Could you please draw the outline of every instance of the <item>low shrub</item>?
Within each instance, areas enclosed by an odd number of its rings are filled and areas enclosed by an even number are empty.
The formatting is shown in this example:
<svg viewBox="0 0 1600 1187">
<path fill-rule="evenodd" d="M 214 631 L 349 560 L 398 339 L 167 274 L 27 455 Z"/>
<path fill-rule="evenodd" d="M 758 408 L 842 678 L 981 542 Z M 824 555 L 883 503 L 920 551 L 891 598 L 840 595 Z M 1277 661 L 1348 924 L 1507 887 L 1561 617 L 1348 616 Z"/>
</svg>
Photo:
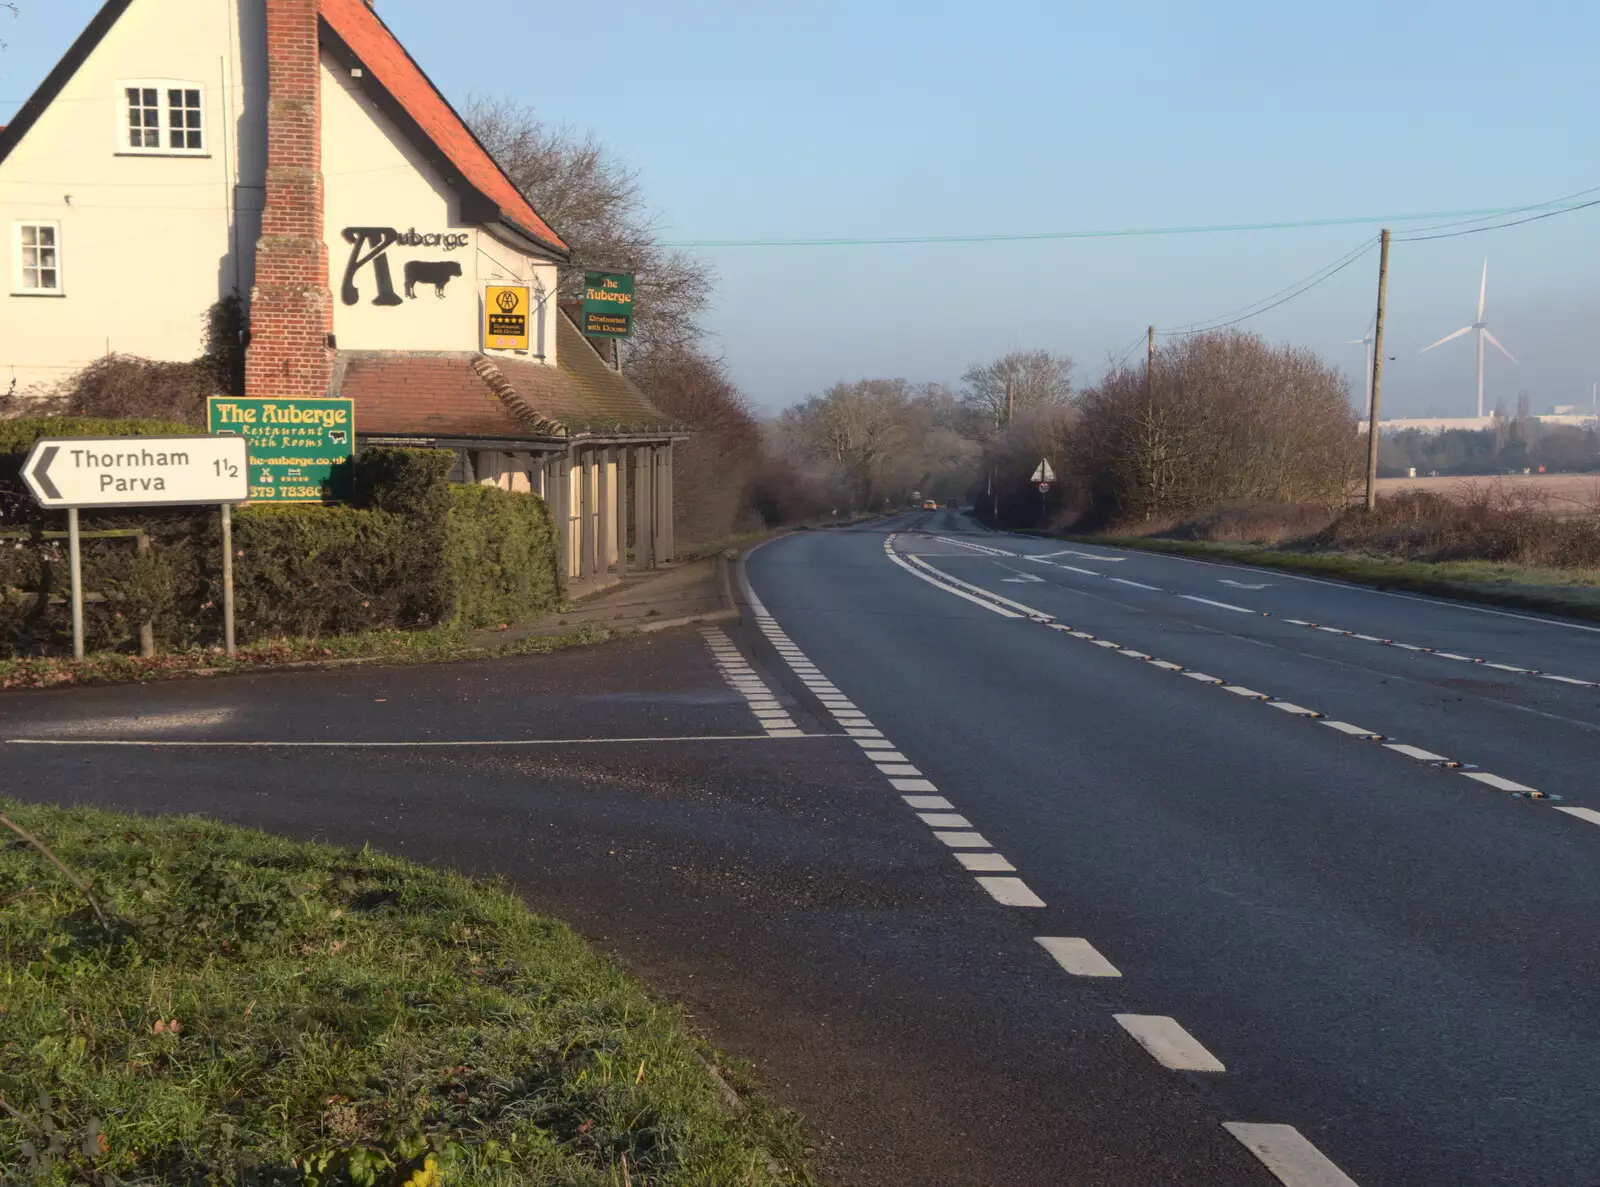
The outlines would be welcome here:
<svg viewBox="0 0 1600 1187">
<path fill-rule="evenodd" d="M 447 488 L 450 502 L 444 551 L 450 590 L 449 616 L 454 623 L 475 627 L 526 620 L 557 608 L 564 594 L 558 562 L 558 539 L 553 519 L 543 499 L 487 486 L 454 486 Z"/>
<path fill-rule="evenodd" d="M 362 453 L 355 470 L 356 506 L 272 505 L 239 508 L 234 517 L 236 623 L 241 638 L 316 637 L 359 631 L 450 624 L 474 626 L 524 620 L 556 608 L 564 597 L 553 519 L 538 496 L 449 484 L 450 451 L 372 448 Z M 135 647 L 141 622 L 151 619 L 159 646 L 186 647 L 218 639 L 222 627 L 219 516 L 211 507 L 81 512 L 82 532 L 143 531 L 151 546 L 142 554 L 131 537 L 83 540 L 86 645 L 93 650 Z M 16 476 L 22 453 L 41 436 L 147 435 L 186 430 L 166 422 L 41 418 L 0 423 L 0 480 L 0 501 L 9 496 L 0 539 L 0 656 L 65 639 L 71 629 L 66 541 L 44 535 L 65 530 L 65 514 L 43 511 L 22 491 Z"/>
<path fill-rule="evenodd" d="M 1358 508 L 1345 511 L 1313 542 L 1319 547 L 1361 551 L 1412 560 L 1435 561 L 1480 560 L 1569 569 L 1600 569 L 1600 515 L 1554 516 L 1526 493 L 1506 492 L 1496 485 L 1487 485 L 1452 498 L 1428 492 L 1410 491 L 1379 499 L 1373 513 Z"/>
<path fill-rule="evenodd" d="M 1179 539 L 1248 543 L 1272 546 L 1306 539 L 1325 531 L 1335 519 L 1335 513 L 1326 507 L 1286 502 L 1234 502 L 1228 503 L 1163 533 Z"/>
</svg>

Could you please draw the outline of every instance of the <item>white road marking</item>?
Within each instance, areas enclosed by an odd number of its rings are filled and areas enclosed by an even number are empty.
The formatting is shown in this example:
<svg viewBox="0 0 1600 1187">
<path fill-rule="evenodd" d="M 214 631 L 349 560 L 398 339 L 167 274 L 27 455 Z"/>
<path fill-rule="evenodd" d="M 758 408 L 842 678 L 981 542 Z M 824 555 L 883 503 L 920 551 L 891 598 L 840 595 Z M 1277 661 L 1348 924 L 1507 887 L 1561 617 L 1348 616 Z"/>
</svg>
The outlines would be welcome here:
<svg viewBox="0 0 1600 1187">
<path fill-rule="evenodd" d="M 1269 587 L 1270 583 L 1252 584 L 1237 581 L 1230 579 L 1219 579 L 1219 583 L 1247 590 L 1258 591 Z"/>
<path fill-rule="evenodd" d="M 1004 617 L 1017 618 L 1022 616 L 990 601 L 951 587 L 929 575 L 920 571 L 906 560 L 897 555 L 886 543 L 886 551 L 891 561 L 920 579 L 983 608 Z"/>
<path fill-rule="evenodd" d="M 1153 665 L 1175 671 L 1198 682 L 1222 686 L 1237 695 L 1264 702 L 1281 711 L 1317 721 L 1351 737 L 1383 743 L 1387 741 L 1384 735 L 1341 721 L 1328 721 L 1320 712 L 1239 686 L 1227 685 L 1225 681 L 1201 672 L 1185 670 L 1179 665 L 1139 655 Z M 1074 637 L 1126 652 L 1132 650 L 1058 622 L 1034 608 L 1006 599 L 1001 599 L 1023 613 L 1015 616 L 1024 616 Z M 1535 789 L 1480 772 L 1461 771 L 1470 778 L 1501 789 L 1540 796 Z M 1409 757 L 1456 766 L 1452 761 L 1421 748 L 1394 744 L 1387 747 Z M 952 585 L 965 584 L 919 561 L 927 570 L 946 580 L 928 580 L 946 592 L 968 596 Z M 1189 595 L 1177 595 L 1185 598 L 1247 613 L 1257 612 Z M 893 545 L 895 537 L 892 533 L 884 543 L 885 553 L 898 562 Z M 1318 624 L 1296 619 L 1284 619 L 1292 624 L 1322 629 Z M 1428 650 L 1414 645 L 1389 644 L 1416 651 Z M 1332 633 L 1348 636 L 1353 633 L 1335 628 L 1326 628 Z M 901 788 L 901 790 L 935 790 L 930 784 L 927 788 Z"/>
<path fill-rule="evenodd" d="M 1148 654 L 1131 649 L 1120 649 L 1118 653 L 1125 656 L 1135 658 L 1146 660 L 1152 659 Z"/>
<path fill-rule="evenodd" d="M 469 748 L 698 742 L 726 742 L 765 741 L 773 737 L 827 738 L 830 734 L 807 734 L 797 728 L 794 732 L 728 735 L 552 738 L 536 739 L 400 740 L 349 741 L 241 740 L 189 740 L 158 737 L 139 739 L 19 738 L 0 739 L 0 744 L 24 746 L 99 747 L 352 749 Z"/>
<path fill-rule="evenodd" d="M 1127 1014 L 1113 1014 L 1114 1019 L 1148 1051 L 1162 1065 L 1174 1070 L 1206 1072 L 1224 1072 L 1226 1067 L 1175 1020 L 1167 1016 Z"/>
<path fill-rule="evenodd" d="M 936 584 L 948 583 L 997 603 L 1021 616 L 1041 621 L 1054 621 L 1054 616 L 974 584 L 966 582 L 942 571 L 913 555 L 908 555 L 905 559 L 922 569 L 936 575 L 939 579 Z M 886 546 L 892 555 L 892 547 Z"/>
<path fill-rule="evenodd" d="M 1085 575 L 1100 577 L 1105 575 L 1097 571 L 1086 569 L 1070 565 L 1060 564 L 1057 567 L 1070 571 Z"/>
<path fill-rule="evenodd" d="M 1594 824 L 1600 825 L 1600 812 L 1588 808 L 1572 806 L 1558 806 L 1557 810 Z"/>
<path fill-rule="evenodd" d="M 857 743 L 862 749 L 875 750 L 892 749 L 895 744 L 886 739 L 867 739 L 857 739 Z"/>
<path fill-rule="evenodd" d="M 1281 1124 L 1227 1122 L 1222 1126 L 1251 1152 L 1286 1187 L 1357 1187 L 1356 1182 L 1348 1177 L 1293 1126 Z"/>
<path fill-rule="evenodd" d="M 868 756 L 874 763 L 902 763 L 908 761 L 903 754 L 893 750 L 881 751 L 874 750 Z"/>
<path fill-rule="evenodd" d="M 1487 772 L 1475 771 L 1461 772 L 1468 778 L 1500 790 L 1510 792 L 1532 792 L 1536 789 Z"/>
<path fill-rule="evenodd" d="M 951 831 L 949 832 L 935 832 L 933 835 L 952 848 L 985 849 L 992 849 L 991 845 L 980 833 L 973 831 Z"/>
<path fill-rule="evenodd" d="M 1472 657 L 1441 651 L 1436 651 L 1432 653 L 1437 657 L 1452 660 L 1466 662 L 1474 662 Z"/>
<path fill-rule="evenodd" d="M 971 829 L 973 826 L 967 818 L 959 814 L 946 812 L 925 812 L 918 814 L 921 821 L 930 827 L 945 829 Z"/>
<path fill-rule="evenodd" d="M 913 765 L 908 763 L 877 763 L 878 770 L 886 776 L 913 777 L 920 777 L 923 773 Z"/>
<path fill-rule="evenodd" d="M 1490 663 L 1485 666 L 1501 670 L 1521 674 L 1530 674 L 1534 670 L 1522 667 L 1500 663 Z"/>
<path fill-rule="evenodd" d="M 1261 612 L 1193 595 L 1177 595 L 1187 600 L 1197 602 L 1232 611 L 1249 614 L 1257 614 Z"/>
<path fill-rule="evenodd" d="M 943 536 L 937 536 L 933 538 L 940 542 L 981 552 L 991 555 L 1011 557 L 1016 557 L 1017 553 L 987 546 L 975 544 Z"/>
<path fill-rule="evenodd" d="M 932 782 L 926 779 L 914 778 L 890 778 L 889 782 L 894 789 L 901 792 L 934 792 L 938 789 Z"/>
<path fill-rule="evenodd" d="M 1042 908 L 1046 906 L 1045 902 L 1018 877 L 990 877 L 980 876 L 975 879 L 1000 905 L 1034 908 Z"/>
<path fill-rule="evenodd" d="M 927 810 L 953 809 L 953 805 L 947 798 L 937 795 L 905 795 L 901 797 L 912 809 Z"/>
<path fill-rule="evenodd" d="M 1426 762 L 1450 762 L 1448 758 L 1414 746 L 1396 743 L 1386 743 L 1385 748 L 1418 760 Z"/>
<path fill-rule="evenodd" d="M 1541 673 L 1540 678 L 1553 681 L 1574 685 L 1586 687 L 1593 687 L 1594 683 L 1586 680 L 1582 680 L 1548 673 Z"/>
<path fill-rule="evenodd" d="M 1368 738 L 1377 738 L 1382 736 L 1370 730 L 1346 722 L 1329 720 L 1324 719 L 1319 724 L 1353 737 Z"/>
<path fill-rule="evenodd" d="M 966 870 L 974 872 L 1013 872 L 1017 868 L 1001 855 L 993 852 L 966 852 L 958 851 L 954 854 Z"/>
<path fill-rule="evenodd" d="M 884 736 L 881 731 L 874 727 L 852 726 L 846 726 L 845 731 L 847 736 L 857 739 L 861 738 L 882 739 Z"/>
<path fill-rule="evenodd" d="M 1095 949 L 1088 940 L 1081 938 L 1057 937 L 1035 937 L 1037 943 L 1044 947 L 1065 971 L 1075 976 L 1104 977 L 1122 977 L 1120 971 Z"/>
<path fill-rule="evenodd" d="M 1006 583 L 1043 583 L 1043 579 L 1031 574 L 1023 573 L 1011 578 L 1003 578 L 1002 581 Z"/>
<path fill-rule="evenodd" d="M 1113 582 L 1152 591 L 1161 592 L 1160 587 L 1150 585 L 1128 579 L 1112 577 L 1108 579 Z"/>
</svg>

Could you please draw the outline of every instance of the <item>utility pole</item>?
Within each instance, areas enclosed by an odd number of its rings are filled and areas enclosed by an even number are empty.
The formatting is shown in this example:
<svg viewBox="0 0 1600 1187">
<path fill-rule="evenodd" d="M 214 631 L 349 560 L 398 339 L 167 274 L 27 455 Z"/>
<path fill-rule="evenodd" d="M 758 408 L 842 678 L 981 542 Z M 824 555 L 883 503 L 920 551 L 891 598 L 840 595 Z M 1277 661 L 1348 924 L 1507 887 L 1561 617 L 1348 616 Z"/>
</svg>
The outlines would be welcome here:
<svg viewBox="0 0 1600 1187">
<path fill-rule="evenodd" d="M 1152 324 L 1147 330 L 1147 357 L 1145 381 L 1147 403 L 1153 402 L 1153 369 L 1155 354 L 1155 329 Z"/>
<path fill-rule="evenodd" d="M 1381 378 L 1384 355 L 1384 340 L 1387 276 L 1391 232 L 1385 228 L 1381 233 L 1380 248 L 1380 263 L 1374 341 L 1371 392 L 1369 411 L 1368 453 L 1365 504 L 1368 513 L 1375 509 L 1377 472 L 1379 451 L 1379 416 L 1381 393 Z"/>
</svg>

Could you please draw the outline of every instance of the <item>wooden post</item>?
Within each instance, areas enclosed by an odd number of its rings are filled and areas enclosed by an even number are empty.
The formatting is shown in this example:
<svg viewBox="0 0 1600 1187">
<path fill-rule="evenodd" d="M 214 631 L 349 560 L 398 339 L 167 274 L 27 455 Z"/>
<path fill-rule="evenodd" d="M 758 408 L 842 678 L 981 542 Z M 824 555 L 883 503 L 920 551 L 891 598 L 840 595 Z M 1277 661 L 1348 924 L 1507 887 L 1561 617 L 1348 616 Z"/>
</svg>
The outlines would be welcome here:
<svg viewBox="0 0 1600 1187">
<path fill-rule="evenodd" d="M 1152 324 L 1147 330 L 1147 358 L 1145 380 L 1146 398 L 1148 403 L 1153 402 L 1153 369 L 1155 354 L 1155 329 Z"/>
<path fill-rule="evenodd" d="M 561 553 L 560 567 L 564 586 L 573 577 L 574 548 L 570 510 L 571 490 L 571 456 L 568 452 L 563 454 L 555 461 L 553 479 L 555 496 L 553 510 L 559 534 Z"/>
<path fill-rule="evenodd" d="M 595 451 L 596 467 L 596 544 L 597 548 L 596 571 L 599 576 L 608 575 L 611 569 L 614 528 L 613 505 L 611 483 L 613 450 L 609 448 Z"/>
<path fill-rule="evenodd" d="M 616 474 L 616 533 L 617 537 L 616 570 L 619 579 L 625 578 L 627 573 L 629 503 L 628 490 L 628 472 L 631 450 L 621 446 L 617 451 Z"/>
<path fill-rule="evenodd" d="M 220 507 L 223 560 L 222 568 L 223 580 L 224 641 L 226 653 L 231 656 L 236 653 L 235 632 L 233 556 L 232 540 L 231 505 L 224 503 Z"/>
<path fill-rule="evenodd" d="M 1365 503 L 1366 508 L 1369 512 L 1375 509 L 1379 443 L 1379 420 L 1382 366 L 1384 354 L 1384 329 L 1388 262 L 1391 234 L 1387 228 L 1381 234 L 1379 279 L 1374 339 L 1374 350 L 1368 431 L 1369 435 Z"/>
<path fill-rule="evenodd" d="M 147 617 L 140 625 L 139 636 L 140 654 L 142 658 L 151 658 L 155 653 L 152 620 Z M 140 530 L 136 538 L 136 548 L 138 556 L 145 556 L 149 554 L 151 545 L 149 535 Z"/>
<path fill-rule="evenodd" d="M 636 566 L 642 569 L 651 569 L 655 565 L 653 505 L 652 492 L 653 475 L 651 470 L 653 446 L 642 446 L 634 449 L 635 477 L 635 524 Z"/>
<path fill-rule="evenodd" d="M 74 659 L 82 661 L 85 653 L 82 573 L 80 547 L 79 508 L 71 507 L 67 509 L 69 546 L 69 568 L 71 588 L 71 618 Z"/>
<path fill-rule="evenodd" d="M 662 550 L 662 560 L 669 562 L 675 558 L 674 494 L 673 444 L 669 441 L 662 449 L 662 512 L 664 544 Z"/>
<path fill-rule="evenodd" d="M 593 449 L 583 449 L 579 454 L 578 529 L 578 580 L 588 583 L 594 576 L 594 562 L 595 552 L 593 544 L 594 515 L 593 500 Z"/>
</svg>

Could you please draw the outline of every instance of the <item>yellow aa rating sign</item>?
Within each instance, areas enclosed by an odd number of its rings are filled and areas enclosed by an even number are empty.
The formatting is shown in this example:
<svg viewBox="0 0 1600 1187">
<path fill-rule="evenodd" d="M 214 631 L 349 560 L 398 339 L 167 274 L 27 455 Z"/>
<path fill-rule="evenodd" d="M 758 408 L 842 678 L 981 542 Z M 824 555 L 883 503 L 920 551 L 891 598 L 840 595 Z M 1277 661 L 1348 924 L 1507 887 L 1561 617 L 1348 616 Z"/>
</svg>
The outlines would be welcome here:
<svg viewBox="0 0 1600 1187">
<path fill-rule="evenodd" d="M 486 349 L 513 350 L 529 350 L 530 290 L 525 286 L 487 286 L 484 305 L 485 313 L 484 345 Z"/>
</svg>

